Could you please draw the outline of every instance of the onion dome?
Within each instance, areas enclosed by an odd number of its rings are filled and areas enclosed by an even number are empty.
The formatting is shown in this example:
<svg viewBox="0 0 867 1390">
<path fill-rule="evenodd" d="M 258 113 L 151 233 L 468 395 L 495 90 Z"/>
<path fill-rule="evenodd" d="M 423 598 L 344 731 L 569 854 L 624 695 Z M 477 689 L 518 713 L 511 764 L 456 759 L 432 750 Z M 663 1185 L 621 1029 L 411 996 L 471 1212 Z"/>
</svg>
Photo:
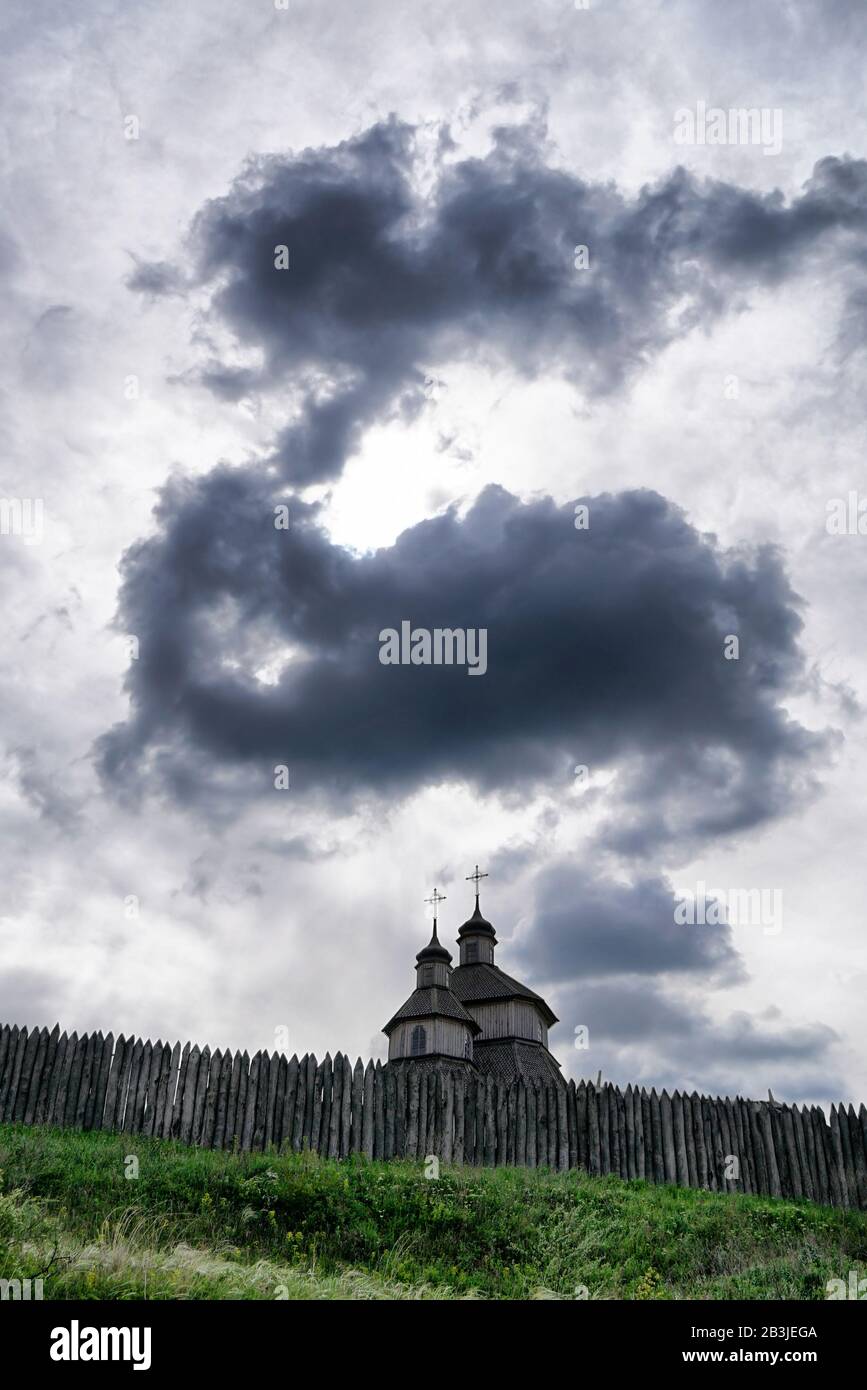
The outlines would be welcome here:
<svg viewBox="0 0 867 1390">
<path fill-rule="evenodd" d="M 439 942 L 437 935 L 436 924 L 434 924 L 433 932 L 430 942 L 417 954 L 416 959 L 419 964 L 426 962 L 440 961 L 450 965 L 452 959 L 451 953 Z"/>
<path fill-rule="evenodd" d="M 458 934 L 459 940 L 471 934 L 476 935 L 483 935 L 489 937 L 494 944 L 496 944 L 495 930 L 490 922 L 481 915 L 478 896 L 477 898 L 474 911 L 470 918 L 460 927 Z"/>
</svg>

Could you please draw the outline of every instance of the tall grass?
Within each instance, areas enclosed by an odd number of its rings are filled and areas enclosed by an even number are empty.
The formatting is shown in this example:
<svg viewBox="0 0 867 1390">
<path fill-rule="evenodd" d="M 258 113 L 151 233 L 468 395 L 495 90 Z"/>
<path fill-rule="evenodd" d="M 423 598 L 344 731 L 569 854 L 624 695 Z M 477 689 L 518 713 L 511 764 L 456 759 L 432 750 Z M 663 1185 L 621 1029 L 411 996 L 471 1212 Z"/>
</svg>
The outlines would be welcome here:
<svg viewBox="0 0 867 1390">
<path fill-rule="evenodd" d="M 443 1168 L 439 1179 L 427 1180 L 420 1162 L 325 1161 L 314 1155 L 216 1153 L 133 1136 L 0 1126 L 0 1278 L 43 1278 L 46 1298 L 672 1298 L 822 1299 L 828 1279 L 867 1274 L 867 1216 L 838 1211 L 798 1202 L 710 1193 L 540 1170 Z"/>
</svg>

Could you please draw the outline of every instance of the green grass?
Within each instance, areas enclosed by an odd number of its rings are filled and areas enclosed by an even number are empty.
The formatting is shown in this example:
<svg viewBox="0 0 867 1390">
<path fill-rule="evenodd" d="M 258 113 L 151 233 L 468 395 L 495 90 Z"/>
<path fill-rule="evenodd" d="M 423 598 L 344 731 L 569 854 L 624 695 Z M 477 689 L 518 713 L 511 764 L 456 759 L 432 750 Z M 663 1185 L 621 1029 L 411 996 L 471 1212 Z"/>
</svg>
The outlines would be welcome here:
<svg viewBox="0 0 867 1390">
<path fill-rule="evenodd" d="M 122 1135 L 0 1126 L 0 1278 L 43 1278 L 45 1298 L 276 1299 L 571 1298 L 823 1299 L 827 1279 L 867 1274 L 867 1214 L 825 1209 L 809 1203 L 707 1193 L 615 1179 L 512 1169 L 443 1168 L 439 1179 L 428 1180 L 421 1162 L 322 1161 L 316 1155 L 232 1155 Z M 138 1177 L 126 1177 L 129 1155 L 138 1159 Z"/>
</svg>

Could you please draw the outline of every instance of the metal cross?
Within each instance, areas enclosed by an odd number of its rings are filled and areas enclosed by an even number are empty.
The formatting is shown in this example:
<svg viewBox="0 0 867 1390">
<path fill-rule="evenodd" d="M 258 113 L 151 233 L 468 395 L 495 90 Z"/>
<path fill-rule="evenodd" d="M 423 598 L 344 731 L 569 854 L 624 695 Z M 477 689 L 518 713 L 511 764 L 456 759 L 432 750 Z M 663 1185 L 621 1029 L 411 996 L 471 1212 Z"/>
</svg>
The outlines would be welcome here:
<svg viewBox="0 0 867 1390">
<path fill-rule="evenodd" d="M 476 864 L 474 873 L 470 875 L 466 876 L 466 881 L 474 881 L 475 885 L 475 890 L 477 901 L 479 896 L 479 881 L 485 877 L 489 876 L 486 872 L 482 874 L 479 870 L 478 864 Z"/>
<path fill-rule="evenodd" d="M 438 889 L 435 888 L 432 895 L 423 901 L 433 904 L 433 916 L 434 926 L 436 926 L 437 920 L 437 907 L 439 902 L 446 900 L 446 896 L 439 893 Z"/>
</svg>

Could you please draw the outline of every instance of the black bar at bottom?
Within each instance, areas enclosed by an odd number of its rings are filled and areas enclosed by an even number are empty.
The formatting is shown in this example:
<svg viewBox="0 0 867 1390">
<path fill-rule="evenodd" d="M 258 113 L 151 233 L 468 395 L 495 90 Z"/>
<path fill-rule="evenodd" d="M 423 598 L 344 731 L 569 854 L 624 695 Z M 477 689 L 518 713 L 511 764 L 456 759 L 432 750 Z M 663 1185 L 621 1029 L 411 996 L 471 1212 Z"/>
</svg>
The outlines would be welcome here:
<svg viewBox="0 0 867 1390">
<path fill-rule="evenodd" d="M 131 1374 L 139 1379 L 188 1373 L 223 1385 L 231 1375 L 307 1377 L 313 1369 L 310 1356 L 333 1375 L 345 1365 L 349 1374 L 406 1375 L 418 1358 L 405 1358 L 407 1336 L 441 1341 L 440 1354 L 448 1356 L 460 1336 L 461 1373 L 487 1371 L 543 1326 L 548 1367 L 561 1360 L 583 1376 L 595 1366 L 645 1374 L 681 1366 L 689 1377 L 713 1366 L 782 1369 L 797 1365 L 826 1373 L 860 1363 L 866 1327 L 861 1297 L 837 1302 L 607 1302 L 547 1300 L 524 1303 L 456 1301 L 435 1309 L 427 1302 L 397 1304 L 345 1302 L 337 1309 L 332 1302 L 0 1302 L 0 1332 L 5 1363 L 51 1376 Z"/>
</svg>

